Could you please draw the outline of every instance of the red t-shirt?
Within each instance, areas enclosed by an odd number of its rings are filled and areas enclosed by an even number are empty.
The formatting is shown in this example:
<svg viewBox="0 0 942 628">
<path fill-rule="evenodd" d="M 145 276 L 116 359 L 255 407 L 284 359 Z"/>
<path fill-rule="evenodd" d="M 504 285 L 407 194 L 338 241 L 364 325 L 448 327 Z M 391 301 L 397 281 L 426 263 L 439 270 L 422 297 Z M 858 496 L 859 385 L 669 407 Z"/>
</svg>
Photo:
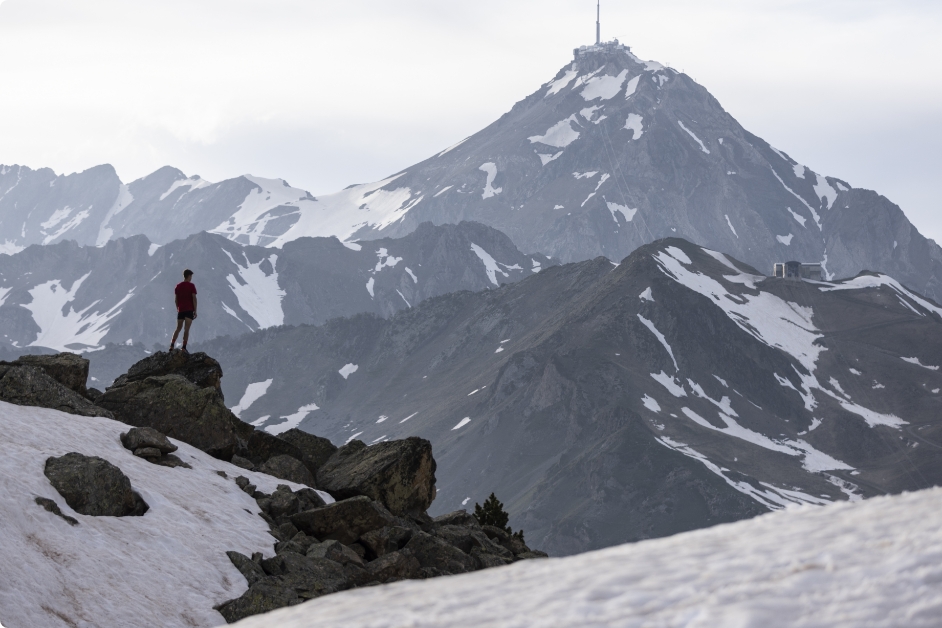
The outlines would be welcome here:
<svg viewBox="0 0 942 628">
<path fill-rule="evenodd" d="M 195 285 L 192 282 L 184 281 L 176 285 L 175 290 L 175 294 L 177 298 L 177 308 L 178 312 L 194 311 L 193 297 L 197 292 Z"/>
</svg>

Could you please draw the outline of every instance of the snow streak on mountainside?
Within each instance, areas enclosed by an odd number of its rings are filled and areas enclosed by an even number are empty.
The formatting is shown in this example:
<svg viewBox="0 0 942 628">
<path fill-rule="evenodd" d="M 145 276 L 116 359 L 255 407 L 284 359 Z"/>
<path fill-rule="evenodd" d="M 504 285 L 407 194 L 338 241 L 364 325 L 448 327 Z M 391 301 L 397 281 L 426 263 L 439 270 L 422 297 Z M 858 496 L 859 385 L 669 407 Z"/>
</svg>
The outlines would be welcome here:
<svg viewBox="0 0 942 628">
<path fill-rule="evenodd" d="M 288 484 L 295 491 L 300 485 L 235 467 L 177 440 L 177 455 L 192 468 L 156 466 L 124 449 L 118 436 L 130 426 L 105 418 L 77 416 L 43 408 L 25 407 L 0 402 L 0 424 L 4 428 L 0 446 L 0 560 L 0 619 L 7 627 L 84 626 L 115 628 L 148 624 L 164 626 L 215 626 L 224 622 L 213 606 L 245 593 L 247 582 L 227 557 L 226 551 L 271 553 L 272 537 L 255 501 L 237 486 L 234 477 L 245 476 L 262 491 L 273 492 L 278 484 Z M 78 514 L 69 507 L 44 474 L 46 459 L 71 452 L 103 458 L 121 469 L 150 508 L 143 517 L 97 517 Z M 75 527 L 34 503 L 37 497 L 54 500 L 64 514 L 80 521 Z"/>
<path fill-rule="evenodd" d="M 276 428 L 311 403 L 318 408 L 303 417 L 300 427 L 340 444 L 356 438 L 368 443 L 418 434 L 433 442 L 439 467 L 435 512 L 448 512 L 496 491 L 512 513 L 512 523 L 553 554 L 566 554 L 707 526 L 797 504 L 820 504 L 930 486 L 942 481 L 940 408 L 942 336 L 942 308 L 884 275 L 867 274 L 844 282 L 797 282 L 769 278 L 728 256 L 675 238 L 644 246 L 617 265 L 603 258 L 550 269 L 499 290 L 439 296 L 385 321 L 364 315 L 314 328 L 284 329 L 210 342 L 206 349 L 228 366 L 223 386 L 228 399 L 240 400 L 256 382 L 272 381 L 240 417 L 265 429 Z"/>
<path fill-rule="evenodd" d="M 237 244 L 218 235 L 200 234 L 159 247 L 142 236 L 110 241 L 101 247 L 80 247 L 72 242 L 30 247 L 10 256 L 0 256 L 0 346 L 23 353 L 38 347 L 59 351 L 95 351 L 107 344 L 167 345 L 175 323 L 173 289 L 187 266 L 195 271 L 200 316 L 191 337 L 196 344 L 220 335 L 235 335 L 281 325 L 318 324 L 332 318 L 366 312 L 389 316 L 433 296 L 460 289 L 481 290 L 518 280 L 554 263 L 542 255 L 524 256 L 502 233 L 476 223 L 434 227 L 428 223 L 405 237 L 344 245 L 334 238 L 301 238 L 276 249 Z"/>
<path fill-rule="evenodd" d="M 238 628 L 310 628 L 349 625 L 378 627 L 467 625 L 501 627 L 544 625 L 579 628 L 588 626 L 738 626 L 923 627 L 937 626 L 942 595 L 937 584 L 942 577 L 942 564 L 936 558 L 942 550 L 942 490 L 934 489 L 900 496 L 876 498 L 865 503 L 798 508 L 742 522 L 561 559 L 527 561 L 490 571 L 420 582 L 410 581 L 340 593 L 242 621 Z"/>
</svg>

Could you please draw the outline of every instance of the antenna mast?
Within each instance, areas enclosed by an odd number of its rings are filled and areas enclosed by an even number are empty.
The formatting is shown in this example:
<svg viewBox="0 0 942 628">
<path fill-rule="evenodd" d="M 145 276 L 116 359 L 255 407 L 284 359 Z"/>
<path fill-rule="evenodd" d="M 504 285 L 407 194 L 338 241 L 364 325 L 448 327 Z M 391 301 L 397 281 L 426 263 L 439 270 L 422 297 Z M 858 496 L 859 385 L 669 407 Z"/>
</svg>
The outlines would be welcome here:
<svg viewBox="0 0 942 628">
<path fill-rule="evenodd" d="M 600 0 L 597 0 L 597 12 L 596 35 L 596 45 L 599 45 L 601 43 L 600 38 Z"/>
</svg>

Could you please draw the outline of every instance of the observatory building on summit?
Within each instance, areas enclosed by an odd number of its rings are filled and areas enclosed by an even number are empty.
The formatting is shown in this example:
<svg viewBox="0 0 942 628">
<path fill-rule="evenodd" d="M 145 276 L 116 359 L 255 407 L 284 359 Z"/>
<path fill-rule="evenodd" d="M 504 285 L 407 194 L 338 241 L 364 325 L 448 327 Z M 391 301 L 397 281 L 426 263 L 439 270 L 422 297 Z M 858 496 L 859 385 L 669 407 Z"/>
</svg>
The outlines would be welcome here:
<svg viewBox="0 0 942 628">
<path fill-rule="evenodd" d="M 584 45 L 574 49 L 574 60 L 578 61 L 581 58 L 591 55 L 614 55 L 623 52 L 630 52 L 630 47 L 626 45 L 620 44 L 617 38 L 610 42 L 602 42 L 600 28 L 600 0 L 597 4 L 596 41 L 594 45 L 585 46 Z"/>
</svg>

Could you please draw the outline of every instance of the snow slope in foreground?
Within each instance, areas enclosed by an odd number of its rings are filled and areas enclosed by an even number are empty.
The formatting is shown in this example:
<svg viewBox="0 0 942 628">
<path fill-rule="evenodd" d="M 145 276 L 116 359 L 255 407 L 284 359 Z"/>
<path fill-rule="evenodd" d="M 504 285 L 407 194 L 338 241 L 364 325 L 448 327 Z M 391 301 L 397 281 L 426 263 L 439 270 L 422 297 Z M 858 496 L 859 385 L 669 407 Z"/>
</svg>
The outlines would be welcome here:
<svg viewBox="0 0 942 628">
<path fill-rule="evenodd" d="M 245 580 L 226 557 L 226 550 L 273 555 L 273 542 L 255 500 L 239 489 L 233 478 L 245 474 L 261 491 L 271 492 L 282 482 L 296 490 L 299 486 L 265 475 L 242 470 L 176 440 L 178 456 L 194 468 L 168 468 L 154 465 L 132 455 L 120 444 L 119 435 L 130 427 L 109 419 L 76 416 L 42 408 L 23 407 L 0 402 L 0 623 L 7 628 L 85 626 L 124 628 L 135 626 L 214 626 L 226 623 L 213 606 L 242 594 L 248 588 Z M 119 467 L 151 508 L 143 517 L 91 517 L 73 512 L 43 474 L 46 458 L 72 452 L 102 457 Z M 75 528 L 34 503 L 36 496 L 56 500 L 63 513 L 80 520 Z M 228 480 L 216 474 L 217 469 L 227 472 Z"/>
<path fill-rule="evenodd" d="M 341 626 L 375 627 L 396 626 L 680 626 L 691 627 L 848 626 L 938 626 L 942 617 L 942 489 L 935 489 L 853 503 L 797 507 L 745 521 L 565 558 L 521 562 L 507 567 L 425 581 L 409 581 L 340 593 L 238 622 L 239 628 Z"/>
</svg>

